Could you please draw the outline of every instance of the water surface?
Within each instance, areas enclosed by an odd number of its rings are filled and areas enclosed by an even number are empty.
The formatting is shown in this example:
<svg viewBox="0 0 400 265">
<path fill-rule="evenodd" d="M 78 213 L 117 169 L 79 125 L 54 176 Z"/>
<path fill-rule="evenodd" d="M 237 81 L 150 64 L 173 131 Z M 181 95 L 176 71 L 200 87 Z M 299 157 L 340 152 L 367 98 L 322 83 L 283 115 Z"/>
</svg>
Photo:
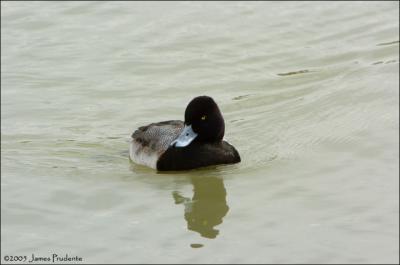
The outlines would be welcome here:
<svg viewBox="0 0 400 265">
<path fill-rule="evenodd" d="M 77 255 L 93 263 L 397 263 L 399 259 L 399 2 L 74 2 L 1 2 L 1 255 Z M 186 105 L 193 97 L 205 94 L 211 96 L 217 101 L 225 118 L 227 140 L 239 150 L 242 160 L 241 164 L 214 167 L 178 173 L 162 173 L 131 163 L 128 158 L 128 139 L 135 128 L 153 122 L 182 118 Z"/>
</svg>

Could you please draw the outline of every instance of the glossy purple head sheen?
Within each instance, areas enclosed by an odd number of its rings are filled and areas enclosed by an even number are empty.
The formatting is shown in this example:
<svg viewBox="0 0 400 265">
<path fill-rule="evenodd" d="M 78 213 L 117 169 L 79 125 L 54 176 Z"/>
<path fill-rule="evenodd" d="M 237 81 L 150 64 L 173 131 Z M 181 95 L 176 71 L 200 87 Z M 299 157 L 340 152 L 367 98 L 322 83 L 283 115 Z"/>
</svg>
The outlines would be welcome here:
<svg viewBox="0 0 400 265">
<path fill-rule="evenodd" d="M 193 99 L 188 105 L 185 111 L 185 125 L 191 125 L 194 132 L 198 134 L 195 141 L 207 142 L 211 142 L 220 141 L 223 139 L 225 127 L 224 120 L 220 111 L 217 105 L 214 100 L 210 97 L 206 96 L 200 96 Z"/>
</svg>

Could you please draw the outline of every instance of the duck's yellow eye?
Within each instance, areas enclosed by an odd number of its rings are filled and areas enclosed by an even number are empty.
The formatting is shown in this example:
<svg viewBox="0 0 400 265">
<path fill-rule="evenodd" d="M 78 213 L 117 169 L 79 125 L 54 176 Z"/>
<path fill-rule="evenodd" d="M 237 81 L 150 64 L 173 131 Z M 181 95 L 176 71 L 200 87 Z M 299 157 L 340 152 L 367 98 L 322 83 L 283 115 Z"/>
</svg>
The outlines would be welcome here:
<svg viewBox="0 0 400 265">
<path fill-rule="evenodd" d="M 206 120 L 207 116 L 205 115 L 204 114 L 201 118 L 201 120 Z"/>
</svg>

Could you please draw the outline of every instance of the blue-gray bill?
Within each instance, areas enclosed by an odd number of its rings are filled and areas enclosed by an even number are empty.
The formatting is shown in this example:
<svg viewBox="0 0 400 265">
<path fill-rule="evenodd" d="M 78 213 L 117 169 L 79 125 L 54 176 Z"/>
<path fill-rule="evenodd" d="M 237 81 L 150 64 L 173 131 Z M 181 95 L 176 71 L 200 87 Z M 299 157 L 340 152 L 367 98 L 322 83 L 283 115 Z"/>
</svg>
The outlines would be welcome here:
<svg viewBox="0 0 400 265">
<path fill-rule="evenodd" d="M 178 137 L 178 138 L 174 140 L 171 144 L 171 146 L 178 147 L 183 147 L 187 146 L 196 138 L 198 134 L 193 131 L 191 125 L 185 125 L 184 129 Z"/>
</svg>

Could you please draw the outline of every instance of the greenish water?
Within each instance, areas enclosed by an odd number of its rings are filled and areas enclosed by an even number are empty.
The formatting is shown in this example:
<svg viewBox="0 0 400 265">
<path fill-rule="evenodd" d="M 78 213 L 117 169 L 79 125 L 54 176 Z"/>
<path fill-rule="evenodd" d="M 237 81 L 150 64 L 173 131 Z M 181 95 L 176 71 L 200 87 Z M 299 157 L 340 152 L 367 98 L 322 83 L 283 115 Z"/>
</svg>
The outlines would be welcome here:
<svg viewBox="0 0 400 265">
<path fill-rule="evenodd" d="M 103 263 L 399 263 L 399 2 L 55 2 L 1 2 L 1 260 L 6 255 L 49 256 L 54 253 L 82 257 L 84 262 Z M 204 94 L 212 96 L 219 105 L 226 122 L 226 139 L 238 149 L 242 158 L 241 164 L 214 167 L 178 173 L 161 174 L 130 162 L 127 151 L 130 134 L 138 127 L 153 122 L 182 118 L 186 105 L 193 97 Z"/>
</svg>

